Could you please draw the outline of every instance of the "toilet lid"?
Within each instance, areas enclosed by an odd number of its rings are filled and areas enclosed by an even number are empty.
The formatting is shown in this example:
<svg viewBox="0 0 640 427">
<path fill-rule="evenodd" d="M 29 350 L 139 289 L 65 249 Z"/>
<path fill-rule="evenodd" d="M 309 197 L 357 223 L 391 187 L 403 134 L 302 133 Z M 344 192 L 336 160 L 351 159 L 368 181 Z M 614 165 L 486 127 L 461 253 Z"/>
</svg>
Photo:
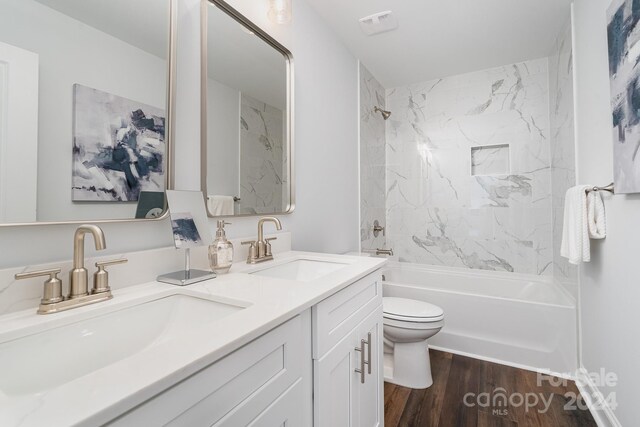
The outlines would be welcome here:
<svg viewBox="0 0 640 427">
<path fill-rule="evenodd" d="M 410 299 L 391 297 L 383 297 L 383 305 L 384 317 L 399 320 L 404 320 L 417 322 L 422 320 L 429 321 L 433 321 L 440 320 L 444 315 L 444 311 L 439 307 L 435 305 L 421 301 Z"/>
</svg>

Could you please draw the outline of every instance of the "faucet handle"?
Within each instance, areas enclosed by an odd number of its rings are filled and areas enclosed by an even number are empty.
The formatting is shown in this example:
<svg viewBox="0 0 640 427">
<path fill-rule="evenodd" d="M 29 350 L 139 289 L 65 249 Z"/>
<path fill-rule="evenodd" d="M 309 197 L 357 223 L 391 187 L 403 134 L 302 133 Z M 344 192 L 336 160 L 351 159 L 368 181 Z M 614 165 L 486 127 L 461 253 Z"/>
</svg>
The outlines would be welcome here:
<svg viewBox="0 0 640 427">
<path fill-rule="evenodd" d="M 93 287 L 91 293 L 96 294 L 105 293 L 110 291 L 108 276 L 108 271 L 106 271 L 105 267 L 112 265 L 120 264 L 128 262 L 128 259 L 124 258 L 116 259 L 104 261 L 96 262 L 95 265 L 98 269 L 94 274 Z"/>
<path fill-rule="evenodd" d="M 270 238 L 266 238 L 265 241 L 265 256 L 268 257 L 272 256 L 272 247 L 270 242 L 274 240 L 277 240 L 277 237 L 272 237 Z"/>
<path fill-rule="evenodd" d="M 95 266 L 99 268 L 103 268 L 107 266 L 125 263 L 127 263 L 129 259 L 123 258 L 119 259 L 116 259 L 104 261 L 100 261 L 95 263 Z"/>
<path fill-rule="evenodd" d="M 15 274 L 15 279 L 19 280 L 44 276 L 50 276 L 44 283 L 44 287 L 43 296 L 41 300 L 41 304 L 44 305 L 52 304 L 63 301 L 62 292 L 62 281 L 56 276 L 61 272 L 61 268 L 53 268 L 55 269 L 40 270 Z"/>
<path fill-rule="evenodd" d="M 244 241 L 240 243 L 243 245 L 250 245 L 248 253 L 247 262 L 249 264 L 253 264 L 256 262 L 257 256 L 257 252 L 256 243 L 258 242 L 252 241 Z"/>
</svg>

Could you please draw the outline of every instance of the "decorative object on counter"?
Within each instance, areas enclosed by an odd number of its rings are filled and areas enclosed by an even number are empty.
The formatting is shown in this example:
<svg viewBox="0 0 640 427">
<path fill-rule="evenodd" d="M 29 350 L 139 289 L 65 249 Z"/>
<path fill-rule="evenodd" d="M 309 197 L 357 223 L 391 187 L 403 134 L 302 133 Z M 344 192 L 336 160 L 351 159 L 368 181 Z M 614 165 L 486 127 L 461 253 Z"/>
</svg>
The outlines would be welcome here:
<svg viewBox="0 0 640 427">
<path fill-rule="evenodd" d="M 202 240 L 198 231 L 198 229 L 192 216 L 188 211 L 183 213 L 171 213 L 171 220 L 174 237 L 175 246 L 180 249 L 184 249 L 193 247 L 202 246 Z"/>
<path fill-rule="evenodd" d="M 165 112 L 161 109 L 77 84 L 74 84 L 73 185 L 73 201 L 91 201 L 116 202 L 137 201 L 141 191 L 163 191 L 165 187 L 164 171 L 165 141 Z"/>
<path fill-rule="evenodd" d="M 157 281 L 182 286 L 184 286 L 217 277 L 215 272 L 192 269 L 190 265 L 190 251 L 192 247 L 204 246 L 212 240 L 205 209 L 203 193 L 198 191 L 185 191 L 168 190 L 166 193 L 176 249 L 185 249 L 185 269 L 171 273 L 158 276 Z"/>
<path fill-rule="evenodd" d="M 223 274 L 228 273 L 233 263 L 234 251 L 233 244 L 227 239 L 224 226 L 232 224 L 223 220 L 217 220 L 217 227 L 216 237 L 213 243 L 209 247 L 209 260 L 211 268 L 216 274 Z"/>
<path fill-rule="evenodd" d="M 614 179 L 619 193 L 640 193 L 640 156 L 638 156 L 640 148 L 640 99 L 637 86 L 640 75 L 640 53 L 635 49 L 638 26 L 635 8 L 635 2 L 631 0 L 614 0 L 607 11 L 608 25 L 607 29 L 609 52 L 609 67 L 613 129 L 613 139 Z"/>
</svg>

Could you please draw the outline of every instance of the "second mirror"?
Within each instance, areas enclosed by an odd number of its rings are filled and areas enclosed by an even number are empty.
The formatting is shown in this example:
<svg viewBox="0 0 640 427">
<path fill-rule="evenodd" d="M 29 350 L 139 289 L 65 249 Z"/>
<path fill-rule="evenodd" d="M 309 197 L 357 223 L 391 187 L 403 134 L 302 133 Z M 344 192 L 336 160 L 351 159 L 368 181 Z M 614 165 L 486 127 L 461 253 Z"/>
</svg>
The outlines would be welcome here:
<svg viewBox="0 0 640 427">
<path fill-rule="evenodd" d="M 288 50 L 224 2 L 216 0 L 205 0 L 203 4 L 203 17 L 202 38 L 203 52 L 202 123 L 202 184 L 210 216 L 233 216 L 290 213 L 293 209 L 292 170 L 291 148 L 292 142 L 292 57 Z"/>
</svg>

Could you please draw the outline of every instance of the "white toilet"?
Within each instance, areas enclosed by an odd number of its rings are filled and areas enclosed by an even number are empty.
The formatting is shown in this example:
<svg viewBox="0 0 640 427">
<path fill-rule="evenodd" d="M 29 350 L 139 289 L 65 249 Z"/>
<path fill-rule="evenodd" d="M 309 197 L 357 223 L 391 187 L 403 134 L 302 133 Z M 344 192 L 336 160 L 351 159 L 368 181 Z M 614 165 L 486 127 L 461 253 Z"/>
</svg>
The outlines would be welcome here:
<svg viewBox="0 0 640 427">
<path fill-rule="evenodd" d="M 417 389 L 429 388 L 433 384 L 428 348 L 427 339 L 433 336 L 440 331 L 444 324 L 444 312 L 440 307 L 421 301 L 409 299 L 390 297 L 383 297 L 384 323 L 384 375 L 385 381 L 402 386 Z"/>
</svg>

